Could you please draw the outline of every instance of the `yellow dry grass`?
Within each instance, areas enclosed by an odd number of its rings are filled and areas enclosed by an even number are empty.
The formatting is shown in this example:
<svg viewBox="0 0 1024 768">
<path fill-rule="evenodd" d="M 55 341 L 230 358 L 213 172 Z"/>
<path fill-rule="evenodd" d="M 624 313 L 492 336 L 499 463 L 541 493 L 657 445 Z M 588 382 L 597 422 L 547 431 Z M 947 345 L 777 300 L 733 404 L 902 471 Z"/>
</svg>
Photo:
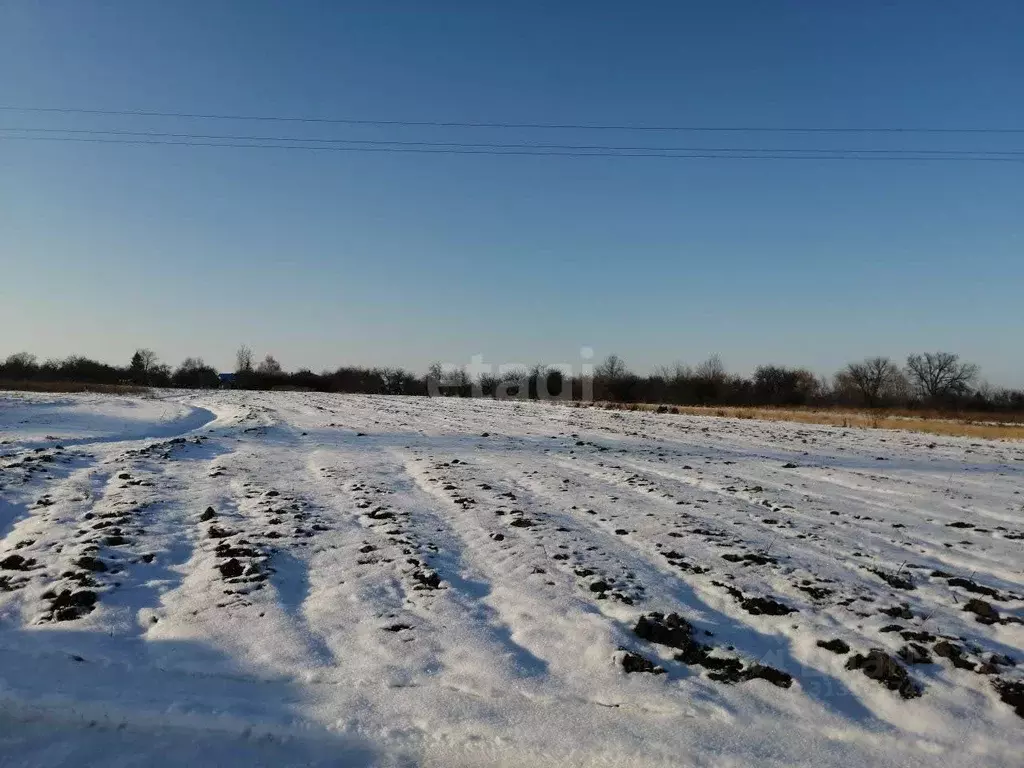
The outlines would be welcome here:
<svg viewBox="0 0 1024 768">
<path fill-rule="evenodd" d="M 911 411 L 882 410 L 870 411 L 846 409 L 715 406 L 668 406 L 670 412 L 689 415 L 764 420 L 835 426 L 849 428 L 869 428 L 911 431 L 936 435 L 1001 440 L 1024 440 L 1024 416 L 1016 415 L 1011 417 L 977 413 L 938 415 L 930 413 L 918 415 Z M 654 410 L 660 406 L 652 404 L 602 404 L 597 406 L 621 409 Z"/>
</svg>

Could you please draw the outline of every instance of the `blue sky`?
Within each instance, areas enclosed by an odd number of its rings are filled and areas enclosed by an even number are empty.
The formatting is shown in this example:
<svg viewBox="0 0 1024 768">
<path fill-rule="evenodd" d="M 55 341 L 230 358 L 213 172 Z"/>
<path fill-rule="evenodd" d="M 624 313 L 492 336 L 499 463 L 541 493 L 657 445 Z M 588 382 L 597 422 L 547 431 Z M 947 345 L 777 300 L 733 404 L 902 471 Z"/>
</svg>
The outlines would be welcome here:
<svg viewBox="0 0 1024 768">
<path fill-rule="evenodd" d="M 1024 386 L 1024 164 L 995 162 L 825 162 L 388 154 L 0 140 L 0 356 L 27 348 L 42 357 L 79 353 L 124 362 L 137 346 L 150 346 L 172 364 L 191 354 L 227 369 L 240 343 L 274 355 L 288 368 L 322 369 L 343 363 L 400 364 L 422 371 L 430 361 L 579 362 L 580 347 L 621 354 L 634 369 L 720 353 L 730 369 L 744 373 L 760 362 L 789 363 L 828 373 L 862 356 L 946 348 L 979 363 L 993 383 Z M 243 2 L 0 2 L 0 105 L 397 120 L 754 126 L 1024 127 L 1024 3 L 1007 1 L 846 3 L 756 2 L 715 3 L 405 3 Z M 1024 135 L 840 135 L 637 133 L 280 124 L 0 111 L 2 128 L 48 127 L 333 138 L 677 146 L 1024 150 Z"/>
</svg>

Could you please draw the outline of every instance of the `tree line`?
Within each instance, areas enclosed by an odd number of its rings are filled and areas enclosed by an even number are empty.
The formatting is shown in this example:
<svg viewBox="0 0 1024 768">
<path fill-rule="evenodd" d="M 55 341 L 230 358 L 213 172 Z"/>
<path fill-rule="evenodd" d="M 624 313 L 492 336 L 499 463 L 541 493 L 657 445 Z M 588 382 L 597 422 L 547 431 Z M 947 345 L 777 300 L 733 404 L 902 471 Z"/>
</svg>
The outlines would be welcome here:
<svg viewBox="0 0 1024 768">
<path fill-rule="evenodd" d="M 161 388 L 211 389 L 224 386 L 256 390 L 289 389 L 349 393 L 426 395 L 428 391 L 426 378 L 398 368 L 342 366 L 333 371 L 313 372 L 307 369 L 287 373 L 273 356 L 268 354 L 258 363 L 254 362 L 252 351 L 247 347 L 241 347 L 236 356 L 236 366 L 228 381 L 223 381 L 218 370 L 199 357 L 187 357 L 175 368 L 161 361 L 153 349 L 137 349 L 125 366 L 113 365 L 78 356 L 50 360 L 40 363 L 35 355 L 25 352 L 14 353 L 0 363 L 0 383 L 36 382 L 105 385 L 131 385 Z"/>
<path fill-rule="evenodd" d="M 463 369 L 432 364 L 424 376 L 401 368 L 345 366 L 316 373 L 307 369 L 289 372 L 269 353 L 257 363 L 250 348 L 244 346 L 237 351 L 234 372 L 225 383 L 216 369 L 197 357 L 188 357 L 173 369 L 149 349 L 137 349 L 124 367 L 76 356 L 39 363 L 34 355 L 23 352 L 10 355 L 0 365 L 0 382 L 68 382 L 103 385 L 128 384 L 151 387 L 214 388 L 223 386 L 259 390 L 303 390 L 346 393 L 583 400 L 684 405 L 758 406 L 843 406 L 877 408 L 896 407 L 988 411 L 1024 411 L 1024 391 L 989 386 L 982 381 L 979 367 L 950 352 L 911 353 L 902 365 L 885 356 L 849 363 L 831 377 L 821 377 L 804 368 L 772 364 L 758 366 L 750 377 L 729 373 L 717 354 L 693 367 L 679 363 L 659 367 L 646 376 L 633 373 L 618 355 L 610 355 L 586 377 L 543 365 L 472 377 Z"/>
<path fill-rule="evenodd" d="M 831 377 L 818 376 L 804 368 L 771 364 L 758 366 L 751 377 L 729 374 L 717 355 L 694 367 L 679 364 L 659 368 L 651 375 L 639 376 L 630 372 L 619 357 L 612 355 L 594 370 L 594 397 L 599 400 L 663 403 L 687 405 L 778 406 L 839 406 L 877 408 L 931 408 L 943 410 L 1024 411 L 1024 390 L 994 387 L 982 381 L 979 366 L 961 360 L 957 354 L 942 351 L 910 354 L 902 366 L 888 357 L 878 356 L 849 363 Z"/>
</svg>

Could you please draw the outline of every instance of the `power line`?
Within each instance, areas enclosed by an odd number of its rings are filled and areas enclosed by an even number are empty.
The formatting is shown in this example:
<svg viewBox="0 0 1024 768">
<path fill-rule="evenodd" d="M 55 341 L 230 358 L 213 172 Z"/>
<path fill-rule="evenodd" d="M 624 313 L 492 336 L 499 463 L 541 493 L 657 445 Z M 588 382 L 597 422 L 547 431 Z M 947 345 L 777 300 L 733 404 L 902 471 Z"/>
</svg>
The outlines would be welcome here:
<svg viewBox="0 0 1024 768">
<path fill-rule="evenodd" d="M 191 140 L 108 138 L 76 136 L 0 136 L 0 141 L 38 141 L 96 143 L 122 145 L 163 145 L 197 147 L 243 148 L 318 151 L 438 154 L 453 154 L 568 157 L 639 157 L 669 159 L 762 160 L 933 161 L 959 160 L 963 161 L 1024 162 L 1024 157 L 984 156 L 979 155 L 957 156 L 907 154 L 894 156 L 828 153 L 791 155 L 785 154 L 741 154 L 737 152 L 755 152 L 759 150 L 741 150 L 731 154 L 713 150 L 677 152 L 646 152 L 570 151 L 527 149 L 477 149 L 469 145 L 457 147 L 361 146 L 314 145 L 293 143 L 224 142 Z"/>
<path fill-rule="evenodd" d="M 925 155 L 947 156 L 951 157 L 1024 156 L 1023 150 L 956 150 L 900 149 L 820 148 L 685 147 L 675 146 L 627 146 L 583 144 L 555 144 L 528 142 L 512 143 L 485 143 L 360 139 L 280 136 L 205 134 L 146 131 L 138 131 L 33 127 L 0 127 L 0 131 L 30 133 L 167 138 L 209 141 L 326 144 L 344 144 L 372 146 L 403 146 L 449 148 L 512 149 L 533 149 L 606 152 L 655 152 L 674 153 L 697 152 L 776 154 L 810 154 Z"/>
<path fill-rule="evenodd" d="M 1024 128 L 968 127 L 959 128 L 939 127 L 842 127 L 804 126 L 791 127 L 745 126 L 652 125 L 623 124 L 533 123 L 466 121 L 393 120 L 355 118 L 332 118 L 268 115 L 211 114 L 162 111 L 95 109 L 56 107 L 29 107 L 10 105 L 0 105 L 0 111 L 31 113 L 71 114 L 189 119 L 308 123 L 414 127 L 525 129 L 678 132 L 757 133 L 815 133 L 852 134 L 891 133 L 914 134 L 1024 134 Z"/>
</svg>

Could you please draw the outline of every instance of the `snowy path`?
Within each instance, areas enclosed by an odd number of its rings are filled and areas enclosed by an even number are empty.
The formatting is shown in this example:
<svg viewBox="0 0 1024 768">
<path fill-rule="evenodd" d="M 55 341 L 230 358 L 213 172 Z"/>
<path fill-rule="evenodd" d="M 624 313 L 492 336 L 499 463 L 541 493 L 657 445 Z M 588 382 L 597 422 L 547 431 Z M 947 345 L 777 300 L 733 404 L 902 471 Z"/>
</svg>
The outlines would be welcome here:
<svg viewBox="0 0 1024 768">
<path fill-rule="evenodd" d="M 330 396 L 317 393 L 169 393 L 154 399 L 0 394 L 0 765 L 198 765 L 503 765 L 1018 766 L 1024 740 L 1024 445 L 899 433 L 474 400 Z M 633 628 L 653 612 L 680 614 L 701 652 Z M 662 667 L 664 673 L 626 672 L 627 651 Z M 889 661 L 848 662 L 879 648 Z"/>
</svg>

